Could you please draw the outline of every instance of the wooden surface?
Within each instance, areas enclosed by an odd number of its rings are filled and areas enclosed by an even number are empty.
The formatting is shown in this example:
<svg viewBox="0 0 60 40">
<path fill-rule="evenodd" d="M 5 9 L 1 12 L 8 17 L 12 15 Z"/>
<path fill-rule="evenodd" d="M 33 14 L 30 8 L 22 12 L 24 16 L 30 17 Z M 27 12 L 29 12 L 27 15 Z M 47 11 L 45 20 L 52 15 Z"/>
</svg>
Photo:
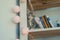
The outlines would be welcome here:
<svg viewBox="0 0 60 40">
<path fill-rule="evenodd" d="M 31 0 L 32 5 L 35 11 L 36 10 L 43 9 L 47 8 L 56 7 L 60 6 L 60 0 Z M 27 7 L 30 9 L 31 9 L 29 3 L 28 3 Z"/>
<path fill-rule="evenodd" d="M 43 37 L 47 37 L 56 36 L 60 36 L 60 30 L 52 30 L 48 31 L 44 31 L 36 32 L 31 32 L 29 33 L 29 37 L 30 39 Z"/>
</svg>

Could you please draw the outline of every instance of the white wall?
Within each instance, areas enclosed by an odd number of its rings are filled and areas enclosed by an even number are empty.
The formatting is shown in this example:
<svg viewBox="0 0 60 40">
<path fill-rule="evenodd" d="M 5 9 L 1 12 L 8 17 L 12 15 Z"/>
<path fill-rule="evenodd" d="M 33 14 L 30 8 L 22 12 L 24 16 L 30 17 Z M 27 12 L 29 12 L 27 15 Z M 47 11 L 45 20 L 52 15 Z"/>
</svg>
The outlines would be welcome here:
<svg viewBox="0 0 60 40">
<path fill-rule="evenodd" d="M 16 1 L 14 0 L 0 0 L 0 40 L 15 40 L 16 38 L 16 25 L 11 21 L 12 17 L 16 16 L 14 15 L 16 14 L 12 13 L 12 6 L 13 8 L 16 4 Z"/>
</svg>

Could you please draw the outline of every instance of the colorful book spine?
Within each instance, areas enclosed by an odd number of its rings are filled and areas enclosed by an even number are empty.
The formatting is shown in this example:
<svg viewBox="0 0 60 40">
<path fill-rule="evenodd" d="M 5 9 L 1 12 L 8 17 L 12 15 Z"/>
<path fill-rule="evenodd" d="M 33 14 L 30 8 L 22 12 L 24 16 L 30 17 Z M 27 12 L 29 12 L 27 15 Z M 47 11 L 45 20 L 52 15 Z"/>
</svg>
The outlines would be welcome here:
<svg viewBox="0 0 60 40">
<path fill-rule="evenodd" d="M 49 26 L 45 17 L 46 16 L 42 16 L 42 18 L 47 29 L 48 27 L 49 29 Z"/>
<path fill-rule="evenodd" d="M 46 27 L 42 18 L 43 17 L 39 17 L 42 24 L 45 29 Z"/>
<path fill-rule="evenodd" d="M 48 26 L 49 28 L 53 28 L 52 27 L 49 21 L 50 18 L 46 18 L 48 17 L 45 15 L 44 16 L 45 18 Z"/>
<path fill-rule="evenodd" d="M 44 28 L 41 22 L 39 17 L 35 17 L 35 20 L 36 22 L 40 27 L 42 30 Z"/>
</svg>

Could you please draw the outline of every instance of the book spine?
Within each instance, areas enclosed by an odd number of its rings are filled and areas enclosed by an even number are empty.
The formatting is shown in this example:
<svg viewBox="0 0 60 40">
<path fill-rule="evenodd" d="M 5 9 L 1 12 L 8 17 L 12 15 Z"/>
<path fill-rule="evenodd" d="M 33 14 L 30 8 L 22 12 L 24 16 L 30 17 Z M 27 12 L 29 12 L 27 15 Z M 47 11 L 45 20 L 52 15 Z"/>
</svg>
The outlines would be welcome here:
<svg viewBox="0 0 60 40">
<path fill-rule="evenodd" d="M 46 18 L 48 17 L 45 15 L 44 16 L 45 18 L 49 28 L 53 28 L 52 27 L 49 21 L 50 18 Z"/>
<path fill-rule="evenodd" d="M 39 17 L 35 17 L 35 20 L 36 22 L 40 27 L 42 30 L 44 28 L 41 22 Z"/>
<path fill-rule="evenodd" d="M 47 18 L 51 26 L 54 28 L 54 26 L 52 22 L 48 16 Z"/>
<path fill-rule="evenodd" d="M 53 29 L 54 27 L 54 26 L 52 22 L 53 21 L 49 21 L 52 26 Z"/>
<path fill-rule="evenodd" d="M 48 23 L 47 25 L 46 19 L 43 15 L 42 18 L 47 29 L 48 27 L 49 29 Z"/>
<path fill-rule="evenodd" d="M 35 20 L 35 16 L 32 21 L 32 25 L 33 23 L 32 27 L 35 28 L 40 28 L 40 27 Z"/>
<path fill-rule="evenodd" d="M 46 28 L 46 27 L 42 18 L 41 16 L 40 19 L 40 20 L 44 28 Z"/>
</svg>

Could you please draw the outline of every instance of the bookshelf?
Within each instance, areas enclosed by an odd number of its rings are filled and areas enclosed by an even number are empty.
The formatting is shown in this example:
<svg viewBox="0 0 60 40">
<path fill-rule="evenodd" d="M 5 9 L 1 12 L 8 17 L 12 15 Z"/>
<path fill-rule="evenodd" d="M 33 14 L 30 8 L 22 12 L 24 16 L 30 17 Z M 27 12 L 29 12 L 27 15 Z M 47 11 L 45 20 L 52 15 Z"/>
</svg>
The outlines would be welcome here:
<svg viewBox="0 0 60 40">
<path fill-rule="evenodd" d="M 31 0 L 31 2 L 34 8 L 34 10 L 36 10 L 48 8 L 60 6 L 60 0 Z M 28 8 L 31 9 L 29 5 L 28 3 Z"/>
<path fill-rule="evenodd" d="M 43 29 L 32 29 L 28 31 L 30 32 L 34 32 L 45 31 L 57 30 L 60 30 L 60 27 L 55 27 L 57 28 L 53 28 Z"/>
<path fill-rule="evenodd" d="M 46 36 L 47 38 L 50 37 L 60 36 L 60 31 L 59 33 L 60 30 L 50 30 L 48 31 L 43 31 L 31 32 L 29 34 L 30 37 L 29 38 L 33 39 L 38 38 L 43 38 L 43 40 Z M 30 36 L 30 35 L 31 35 L 32 36 Z"/>
<path fill-rule="evenodd" d="M 56 6 L 55 4 L 50 4 L 50 6 L 44 6 L 42 9 L 40 6 L 40 8 L 35 5 L 36 6 L 36 8 L 32 6 L 35 6 L 33 5 L 32 5 L 31 1 L 32 0 L 30 0 L 30 4 L 31 6 L 28 6 L 28 8 L 32 11 L 33 15 L 33 16 L 40 17 L 44 15 L 48 15 L 52 21 L 52 22 L 54 26 L 51 28 L 41 28 L 43 29 L 39 28 L 33 28 L 29 29 L 29 32 L 28 37 L 29 39 L 27 40 L 34 40 L 34 38 L 38 38 L 47 37 L 51 37 L 54 36 L 52 37 L 56 36 L 60 36 L 60 25 L 58 28 L 57 23 L 57 21 L 60 20 L 60 10 L 59 12 L 60 8 L 58 3 Z M 56 1 L 57 0 L 55 0 L 55 2 L 54 1 L 51 0 L 50 2 L 51 2 L 55 3 L 56 2 Z M 33 2 L 35 3 L 36 2 L 38 4 L 36 0 Z M 39 6 L 43 5 L 41 4 L 42 5 L 37 5 Z M 57 1 L 57 2 L 60 3 L 60 2 Z M 29 28 L 29 26 L 27 27 Z M 52 6 L 53 5 L 55 6 Z M 29 7 L 30 7 L 31 8 L 29 8 Z M 38 9 L 39 9 L 39 10 L 38 11 Z M 58 23 L 59 23 L 59 22 L 58 21 Z M 33 26 L 32 25 L 32 27 L 33 27 Z M 48 1 L 48 2 L 49 2 L 49 1 Z"/>
</svg>

